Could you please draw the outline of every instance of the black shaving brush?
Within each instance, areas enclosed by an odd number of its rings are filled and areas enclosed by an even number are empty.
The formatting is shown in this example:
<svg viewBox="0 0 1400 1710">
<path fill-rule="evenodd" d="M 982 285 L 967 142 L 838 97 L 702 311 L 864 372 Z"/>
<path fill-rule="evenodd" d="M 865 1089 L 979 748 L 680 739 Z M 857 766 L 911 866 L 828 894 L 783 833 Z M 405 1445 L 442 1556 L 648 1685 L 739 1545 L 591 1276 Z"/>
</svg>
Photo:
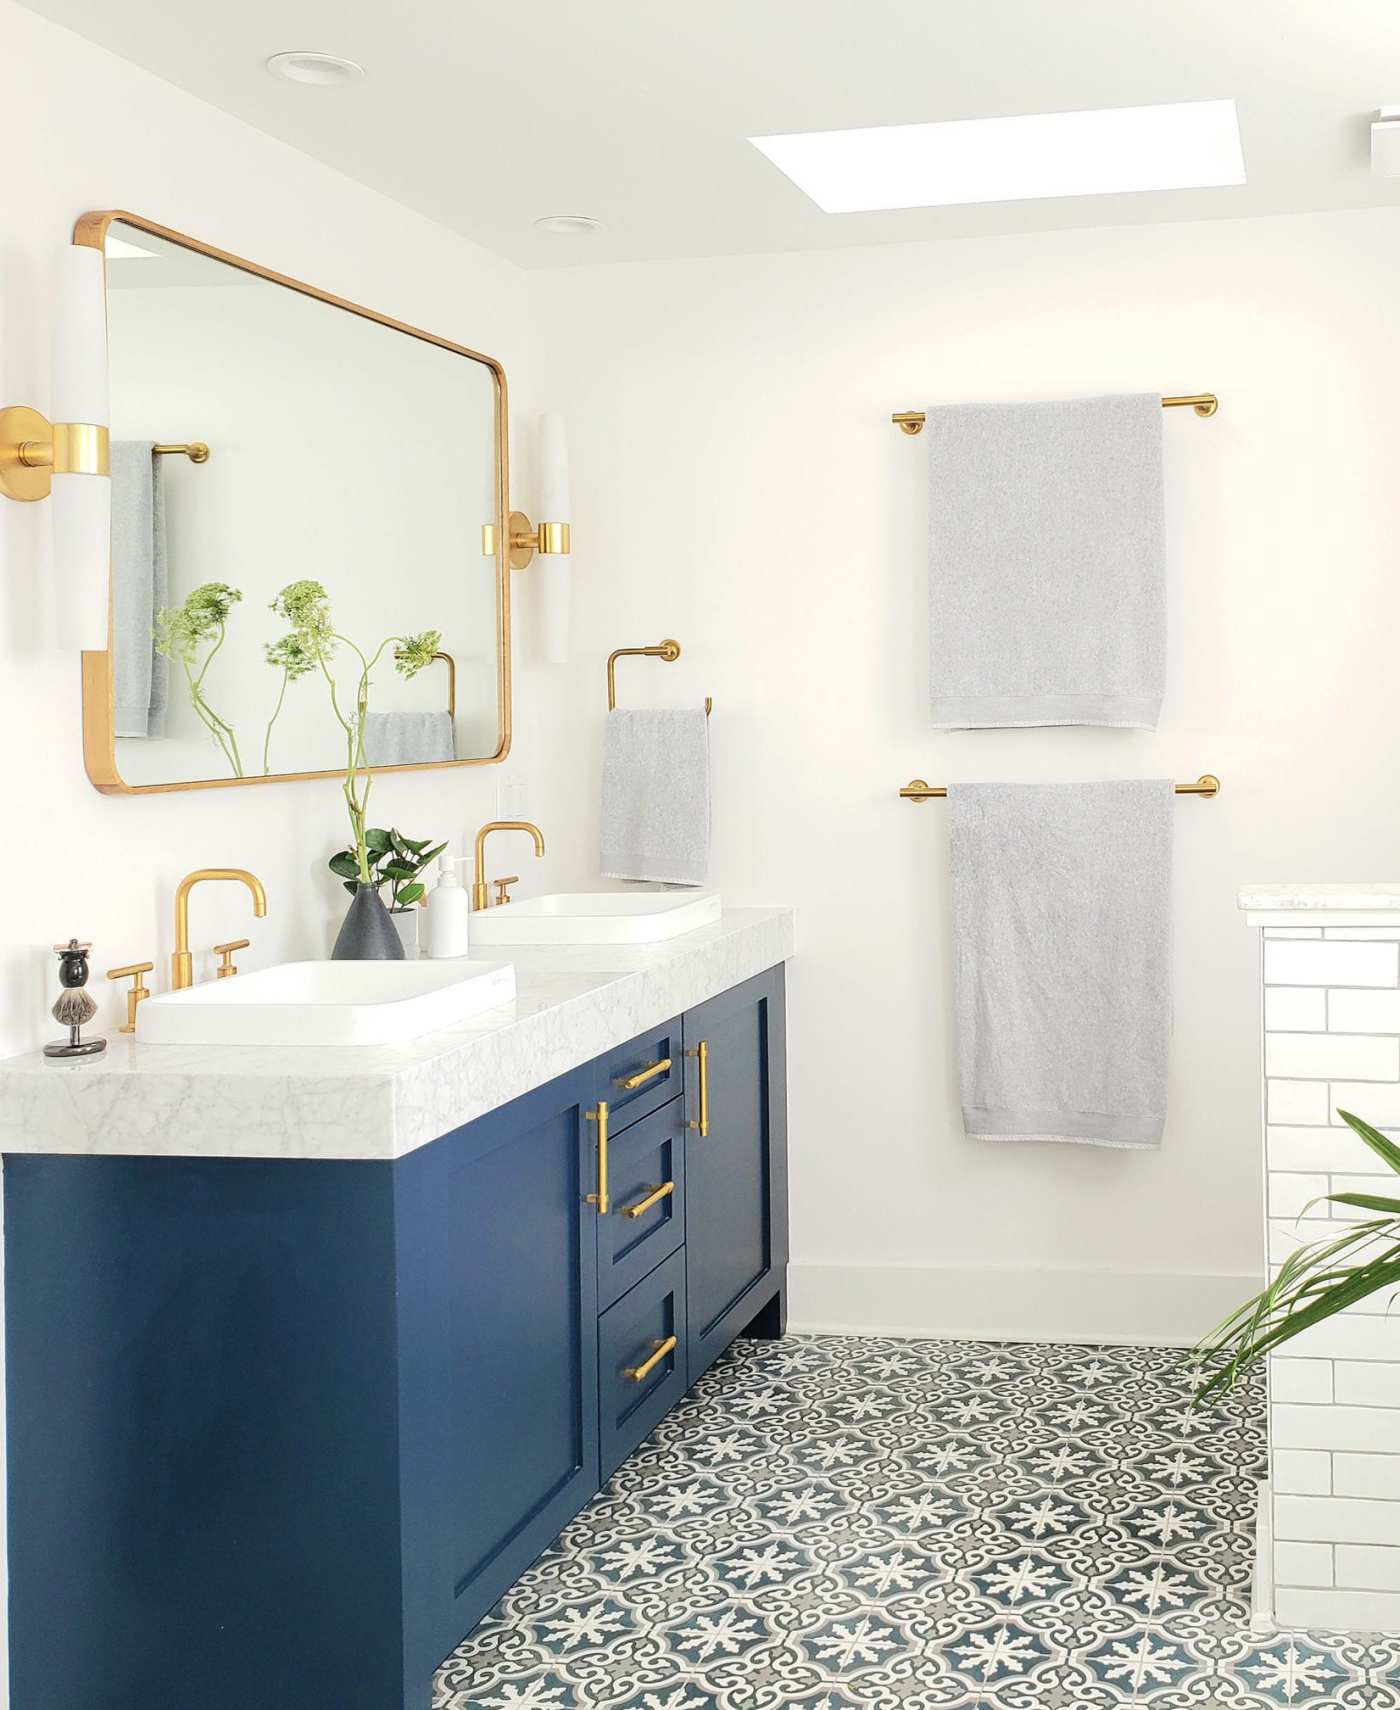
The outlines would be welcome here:
<svg viewBox="0 0 1400 1710">
<path fill-rule="evenodd" d="M 89 976 L 88 954 L 92 946 L 72 938 L 65 944 L 53 946 L 59 957 L 59 977 L 63 990 L 52 1007 L 52 1014 L 60 1024 L 68 1028 L 68 1039 L 48 1043 L 43 1047 L 45 1056 L 60 1059 L 96 1056 L 106 1050 L 106 1039 L 101 1037 L 82 1039 L 80 1030 L 96 1014 L 98 1006 L 85 989 Z"/>
</svg>

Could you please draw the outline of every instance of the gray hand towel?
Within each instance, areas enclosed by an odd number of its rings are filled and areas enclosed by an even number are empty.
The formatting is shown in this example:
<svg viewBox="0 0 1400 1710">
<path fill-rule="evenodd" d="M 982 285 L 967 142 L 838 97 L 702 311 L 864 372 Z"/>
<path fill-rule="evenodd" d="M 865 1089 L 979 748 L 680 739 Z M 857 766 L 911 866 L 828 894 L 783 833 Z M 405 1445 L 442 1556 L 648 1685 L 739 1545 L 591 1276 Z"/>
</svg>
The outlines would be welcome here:
<svg viewBox="0 0 1400 1710">
<path fill-rule="evenodd" d="M 366 762 L 372 766 L 382 766 L 455 760 L 455 734 L 451 715 L 446 709 L 437 711 L 370 712 L 366 714 L 364 736 Z"/>
<path fill-rule="evenodd" d="M 153 441 L 111 443 L 111 552 L 113 608 L 114 730 L 118 737 L 157 738 L 164 736 L 168 693 L 168 661 L 153 650 L 154 614 L 168 603 L 168 575 L 161 459 L 153 455 Z"/>
<path fill-rule="evenodd" d="M 710 839 L 710 794 L 708 720 L 703 710 L 614 710 L 606 715 L 603 768 L 601 871 L 604 877 L 693 885 L 705 883 Z"/>
<path fill-rule="evenodd" d="M 1051 785 L 974 784 L 949 786 L 957 1038 L 964 1126 L 969 1137 L 987 1140 L 1067 1141 L 1110 1146 L 1154 1146 L 1160 1142 L 1165 1109 L 1170 1013 L 1170 888 L 1173 788 L 1170 779 Z"/>
<path fill-rule="evenodd" d="M 1163 692 L 1165 652 L 1161 398 L 1144 394 L 1045 403 L 961 405 L 928 409 L 924 433 L 930 457 L 930 644 L 933 723 L 946 729 L 1070 724 L 1155 728 Z"/>
</svg>

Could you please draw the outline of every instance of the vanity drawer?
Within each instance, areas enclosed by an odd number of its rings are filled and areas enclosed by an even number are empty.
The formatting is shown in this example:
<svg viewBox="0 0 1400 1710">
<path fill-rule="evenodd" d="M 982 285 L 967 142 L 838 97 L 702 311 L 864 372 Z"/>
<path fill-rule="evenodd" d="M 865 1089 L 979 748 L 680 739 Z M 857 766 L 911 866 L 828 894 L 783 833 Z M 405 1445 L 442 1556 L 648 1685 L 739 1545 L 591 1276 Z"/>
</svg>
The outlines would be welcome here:
<svg viewBox="0 0 1400 1710">
<path fill-rule="evenodd" d="M 686 1306 L 684 1248 L 675 1252 L 603 1314 L 599 1321 L 600 1470 L 605 1481 L 685 1393 Z"/>
<path fill-rule="evenodd" d="M 608 1102 L 612 1132 L 616 1133 L 675 1098 L 684 1088 L 684 1065 L 680 1018 L 676 1018 L 636 1038 L 600 1059 L 597 1098 Z"/>
<path fill-rule="evenodd" d="M 597 1220 L 599 1307 L 608 1308 L 683 1243 L 685 1224 L 685 1132 L 684 1100 L 678 1097 L 610 1137 L 608 1151 L 610 1210 Z"/>
</svg>

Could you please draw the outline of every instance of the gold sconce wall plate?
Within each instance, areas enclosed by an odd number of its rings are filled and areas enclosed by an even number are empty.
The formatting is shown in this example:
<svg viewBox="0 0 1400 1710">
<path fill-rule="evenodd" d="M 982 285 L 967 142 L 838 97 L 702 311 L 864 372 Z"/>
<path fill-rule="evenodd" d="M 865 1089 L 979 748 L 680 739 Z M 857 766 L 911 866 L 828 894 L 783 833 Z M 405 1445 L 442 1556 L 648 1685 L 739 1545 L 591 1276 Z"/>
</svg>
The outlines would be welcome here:
<svg viewBox="0 0 1400 1710">
<path fill-rule="evenodd" d="M 536 553 L 566 555 L 571 552 L 571 525 L 566 522 L 542 522 L 536 527 L 524 512 L 511 511 L 508 518 L 509 542 L 508 562 L 513 569 L 522 570 L 528 567 Z M 497 556 L 497 530 L 495 524 L 484 524 L 482 530 L 482 551 L 484 556 Z"/>
<path fill-rule="evenodd" d="M 53 473 L 110 474 L 109 430 L 105 426 L 88 423 L 52 423 L 40 412 L 27 406 L 14 405 L 0 408 L 0 494 L 20 502 L 36 502 L 50 496 Z"/>
</svg>

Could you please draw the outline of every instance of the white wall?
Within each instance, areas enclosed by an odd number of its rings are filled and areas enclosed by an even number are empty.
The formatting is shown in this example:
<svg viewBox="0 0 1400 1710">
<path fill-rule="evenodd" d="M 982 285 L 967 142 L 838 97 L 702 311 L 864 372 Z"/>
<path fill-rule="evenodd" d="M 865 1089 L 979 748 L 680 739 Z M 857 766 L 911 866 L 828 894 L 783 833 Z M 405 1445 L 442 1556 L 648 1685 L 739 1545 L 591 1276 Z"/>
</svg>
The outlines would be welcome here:
<svg viewBox="0 0 1400 1710">
<path fill-rule="evenodd" d="M 1382 211 L 567 271 L 543 280 L 559 319 L 550 388 L 572 390 L 581 649 L 571 692 L 582 715 L 601 709 L 601 657 L 611 646 L 678 637 L 686 654 L 676 666 L 634 664 L 620 696 L 673 702 L 714 694 L 715 880 L 731 898 L 796 903 L 801 950 L 790 976 L 793 1312 L 799 1323 L 1037 1336 L 1193 1338 L 1249 1288 L 1260 1270 L 1255 948 L 1234 907 L 1241 880 L 1381 878 L 1394 868 L 1400 821 L 1392 742 L 1400 696 L 1394 408 L 1400 213 Z M 1169 1122 L 1161 1152 L 973 1145 L 961 1134 L 952 1064 L 945 809 L 897 799 L 906 780 L 1196 775 L 1208 769 L 1224 778 L 1220 798 L 1178 802 L 1174 1039 Z M 1214 420 L 1174 411 L 1166 420 L 1170 607 L 1169 691 L 1156 734 L 1090 730 L 936 733 L 927 708 L 924 445 L 890 426 L 890 411 L 952 400 L 1208 389 L 1222 398 Z M 596 824 L 594 744 L 563 811 Z"/>
<path fill-rule="evenodd" d="M 531 280 L 518 269 L 80 39 L 0 0 L 0 99 L 12 148 L 0 212 L 0 401 L 48 405 L 49 280 L 76 216 L 87 209 L 121 206 L 498 357 L 506 364 L 517 426 L 536 410 L 530 370 Z M 203 865 L 246 865 L 264 879 L 270 900 L 266 922 L 251 923 L 242 887 L 207 887 L 193 901 L 193 939 L 200 948 L 229 936 L 252 936 L 248 968 L 296 955 L 323 955 L 346 898 L 323 864 L 347 833 L 335 780 L 133 798 L 99 796 L 82 768 L 78 656 L 64 642 L 49 575 L 48 506 L 0 503 L 0 743 L 7 832 L 0 876 L 0 1056 L 33 1048 L 57 1031 L 47 1012 L 55 993 L 53 943 L 74 934 L 93 939 L 100 1027 L 116 1028 L 122 999 L 100 975 L 107 967 L 154 958 L 162 985 L 172 943 L 172 892 L 182 873 Z M 495 813 L 501 766 L 378 780 L 373 802 L 375 817 L 457 840 Z M 546 718 L 531 715 L 529 590 L 517 626 L 524 640 L 517 690 L 518 753 L 528 763 L 545 749 Z M 197 978 L 209 975 L 213 958 L 197 950 Z"/>
</svg>

